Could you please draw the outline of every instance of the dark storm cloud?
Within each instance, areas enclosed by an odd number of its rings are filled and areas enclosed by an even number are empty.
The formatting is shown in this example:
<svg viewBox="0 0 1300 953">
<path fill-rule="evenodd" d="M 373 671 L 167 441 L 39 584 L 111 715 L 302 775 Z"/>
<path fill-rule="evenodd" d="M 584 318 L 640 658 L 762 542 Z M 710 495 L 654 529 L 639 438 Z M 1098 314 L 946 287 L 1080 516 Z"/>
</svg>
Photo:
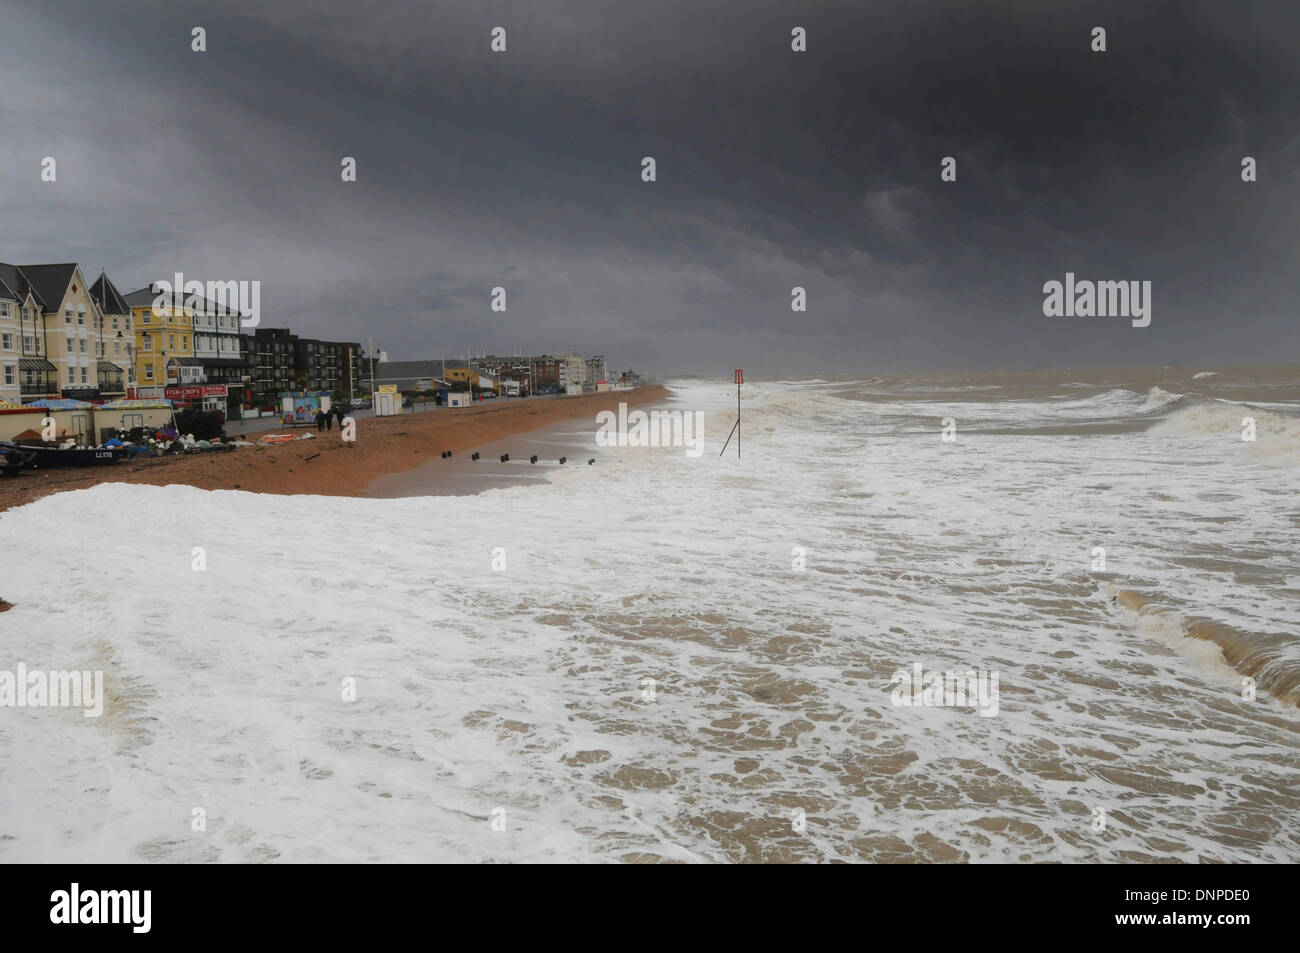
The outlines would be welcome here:
<svg viewBox="0 0 1300 953">
<path fill-rule="evenodd" d="M 645 3 L 147 3 L 112 11 L 88 2 L 2 7 L 6 130 L 0 170 L 10 221 L 7 260 L 76 259 L 133 287 L 156 274 L 262 279 L 264 321 L 308 334 L 368 339 L 405 358 L 485 350 L 578 350 L 660 372 L 830 374 L 903 368 L 1274 359 L 1295 352 L 1300 151 L 1300 17 L 1289 4 L 908 3 Z M 1153 281 L 1153 325 L 1138 331 L 1121 320 L 1043 318 L 1041 285 L 1069 270 L 1081 277 Z M 36 180 L 42 155 L 60 159 L 57 187 Z M 790 313 L 791 286 L 808 288 L 809 313 Z M 1260 182 L 1240 182 L 1242 155 L 1259 159 Z M 507 287 L 509 312 L 488 311 L 490 288 Z M 359 182 L 339 181 L 341 156 L 358 158 Z M 790 52 L 790 28 L 808 28 L 809 53 Z M 508 29 L 508 53 L 489 52 L 489 29 Z M 641 156 L 658 159 L 658 183 L 639 181 Z M 939 182 L 939 159 L 957 158 L 958 182 Z M 189 51 L 191 27 L 208 29 L 208 53 Z M 1109 52 L 1090 51 L 1090 30 L 1107 27 Z"/>
</svg>

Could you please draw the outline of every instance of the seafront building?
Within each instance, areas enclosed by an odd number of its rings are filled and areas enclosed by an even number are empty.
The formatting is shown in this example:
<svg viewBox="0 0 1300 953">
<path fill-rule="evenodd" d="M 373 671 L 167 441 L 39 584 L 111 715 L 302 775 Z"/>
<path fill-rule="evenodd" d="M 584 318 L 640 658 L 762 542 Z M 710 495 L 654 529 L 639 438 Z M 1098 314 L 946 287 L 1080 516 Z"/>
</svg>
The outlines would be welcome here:
<svg viewBox="0 0 1300 953">
<path fill-rule="evenodd" d="M 566 393 L 577 393 L 582 391 L 587 379 L 587 361 L 580 355 L 571 353 L 562 356 L 560 368 L 560 389 Z"/>
<path fill-rule="evenodd" d="M 298 390 L 327 391 L 340 394 L 345 400 L 368 390 L 368 366 L 364 371 L 360 345 L 355 342 L 336 342 L 300 337 L 286 328 L 257 327 L 252 334 L 242 335 L 241 348 L 250 366 L 248 386 L 254 403 L 264 404 L 273 402 L 280 393 Z"/>
<path fill-rule="evenodd" d="M 193 315 L 194 347 L 194 363 L 200 370 L 200 380 L 195 383 L 234 386 L 237 394 L 249 376 L 250 362 L 241 354 L 240 314 L 220 304 L 200 297 Z"/>
<path fill-rule="evenodd" d="M 0 320 L 12 335 L 12 351 L 3 351 L 4 338 L 0 336 L 1 381 L 16 375 L 20 396 L 26 400 L 60 397 L 99 397 L 99 384 L 97 319 L 102 316 L 77 263 L 18 265 L 0 263 L 0 304 Z M 15 314 L 19 323 L 16 332 L 12 326 Z M 5 393 L 12 393 L 12 384 L 5 384 Z"/>
<path fill-rule="evenodd" d="M 513 395 L 594 390 L 608 378 L 604 356 L 585 358 L 577 354 L 447 359 L 372 363 L 359 344 L 302 337 L 285 328 L 259 328 L 242 334 L 239 314 L 217 303 L 173 292 L 161 297 L 150 284 L 124 295 L 104 271 L 90 283 L 76 262 L 22 265 L 0 263 L 0 402 L 31 404 L 37 401 L 79 400 L 100 403 L 120 398 L 166 398 L 180 405 L 223 410 L 236 417 L 244 407 L 277 406 L 282 393 L 298 391 L 327 392 L 347 401 L 370 393 L 372 366 L 375 388 L 389 387 L 408 396 L 472 389 Z"/>
<path fill-rule="evenodd" d="M 320 391 L 339 392 L 349 395 L 359 390 L 359 372 L 360 344 L 348 342 L 334 342 L 310 338 L 297 338 L 294 344 L 294 363 L 297 388 Z"/>
<path fill-rule="evenodd" d="M 104 271 L 91 287 L 91 293 L 99 312 L 95 318 L 97 377 L 100 398 L 117 398 L 125 396 L 128 389 L 136 386 L 135 376 L 133 318 L 130 307 Z"/>
<path fill-rule="evenodd" d="M 21 319 L 30 299 L 9 286 L 0 272 L 0 402 L 20 403 L 22 394 L 20 382 L 22 362 L 26 353 L 23 349 L 23 323 Z"/>
<path fill-rule="evenodd" d="M 175 385 L 179 386 L 198 382 L 202 374 L 196 369 L 193 344 L 193 309 L 179 292 L 160 296 L 151 285 L 125 295 L 125 300 L 131 309 L 136 335 L 136 376 L 141 387 Z"/>
</svg>

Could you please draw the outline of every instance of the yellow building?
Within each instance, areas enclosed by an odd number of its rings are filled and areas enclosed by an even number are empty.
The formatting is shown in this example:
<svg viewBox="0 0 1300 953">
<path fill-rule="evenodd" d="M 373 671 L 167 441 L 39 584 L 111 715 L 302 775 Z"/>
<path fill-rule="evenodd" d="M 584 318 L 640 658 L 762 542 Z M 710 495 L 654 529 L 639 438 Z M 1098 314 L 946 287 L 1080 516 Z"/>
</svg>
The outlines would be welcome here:
<svg viewBox="0 0 1300 953">
<path fill-rule="evenodd" d="M 159 296 L 148 286 L 124 296 L 131 310 L 135 335 L 136 384 L 141 387 L 163 386 L 188 384 L 201 379 L 202 372 L 195 357 L 193 310 L 185 305 L 182 294 L 169 295 L 167 300 L 159 301 Z"/>
</svg>

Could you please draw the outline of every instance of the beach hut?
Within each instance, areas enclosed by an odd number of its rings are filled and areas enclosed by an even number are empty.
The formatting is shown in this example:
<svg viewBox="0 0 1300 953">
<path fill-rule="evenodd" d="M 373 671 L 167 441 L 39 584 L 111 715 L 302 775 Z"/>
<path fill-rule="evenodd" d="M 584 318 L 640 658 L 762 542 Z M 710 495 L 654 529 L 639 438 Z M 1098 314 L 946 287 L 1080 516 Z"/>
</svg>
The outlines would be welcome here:
<svg viewBox="0 0 1300 953">
<path fill-rule="evenodd" d="M 25 406 L 42 410 L 42 418 L 37 421 L 37 429 L 41 429 L 40 424 L 42 419 L 47 416 L 53 419 L 57 441 L 75 438 L 78 444 L 96 443 L 93 429 L 95 406 L 88 402 L 65 398 L 56 399 L 50 398 L 35 401 Z"/>
<path fill-rule="evenodd" d="M 99 406 L 97 419 L 103 439 L 113 436 L 117 430 L 131 430 L 138 427 L 152 430 L 173 425 L 173 404 L 170 399 L 154 397 L 150 398 L 123 398 L 107 402 Z"/>
<path fill-rule="evenodd" d="M 0 400 L 0 440 L 15 440 L 21 434 L 25 435 L 22 439 L 39 439 L 42 421 L 47 412 L 42 408 Z"/>
</svg>

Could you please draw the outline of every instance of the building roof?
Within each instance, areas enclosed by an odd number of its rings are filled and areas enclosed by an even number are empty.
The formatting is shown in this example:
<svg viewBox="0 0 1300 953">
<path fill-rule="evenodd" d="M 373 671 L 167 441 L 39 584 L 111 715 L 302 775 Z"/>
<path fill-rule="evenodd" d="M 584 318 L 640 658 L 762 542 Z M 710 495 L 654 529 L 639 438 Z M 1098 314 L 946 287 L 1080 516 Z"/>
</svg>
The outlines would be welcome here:
<svg viewBox="0 0 1300 953">
<path fill-rule="evenodd" d="M 57 308 L 63 300 L 78 266 L 74 263 L 23 265 L 17 266 L 29 284 L 36 292 L 41 300 L 43 308 L 48 312 L 51 308 Z"/>
<path fill-rule="evenodd" d="M 0 263 L 0 280 L 9 291 L 14 293 L 15 300 L 24 300 L 29 290 L 40 307 L 45 311 L 46 305 L 38 290 L 34 288 L 19 266 L 4 263 Z"/>
<path fill-rule="evenodd" d="M 137 308 L 152 307 L 154 301 L 159 297 L 158 293 L 152 290 L 152 284 L 127 294 L 123 297 L 131 309 Z M 173 293 L 172 298 L 174 308 L 184 307 L 183 295 Z"/>
<path fill-rule="evenodd" d="M 441 378 L 444 366 L 448 369 L 467 369 L 467 363 L 463 360 L 436 360 L 375 362 L 374 375 L 376 381 L 391 382 L 402 379 L 412 379 Z"/>
<path fill-rule="evenodd" d="M 438 378 L 427 375 L 419 377 L 385 378 L 381 381 L 377 376 L 375 384 L 396 385 L 399 392 L 446 389 L 449 385 Z M 369 379 L 363 377 L 363 384 L 369 384 Z"/>
<path fill-rule="evenodd" d="M 215 315 L 238 316 L 238 312 L 230 310 L 217 302 L 213 302 L 200 295 L 188 295 L 183 292 L 171 291 L 170 296 L 172 309 L 184 309 L 192 312 L 197 311 L 207 315 Z M 161 294 L 153 290 L 154 284 L 150 284 L 123 297 L 130 308 L 150 307 Z"/>
<path fill-rule="evenodd" d="M 90 294 L 99 306 L 102 313 L 114 315 L 125 315 L 130 313 L 130 307 L 106 274 L 102 272 L 100 276 L 91 287 Z"/>
<path fill-rule="evenodd" d="M 20 272 L 15 266 L 0 262 L 0 296 L 14 300 L 22 300 L 25 296 L 20 289 L 25 285 Z"/>
</svg>

